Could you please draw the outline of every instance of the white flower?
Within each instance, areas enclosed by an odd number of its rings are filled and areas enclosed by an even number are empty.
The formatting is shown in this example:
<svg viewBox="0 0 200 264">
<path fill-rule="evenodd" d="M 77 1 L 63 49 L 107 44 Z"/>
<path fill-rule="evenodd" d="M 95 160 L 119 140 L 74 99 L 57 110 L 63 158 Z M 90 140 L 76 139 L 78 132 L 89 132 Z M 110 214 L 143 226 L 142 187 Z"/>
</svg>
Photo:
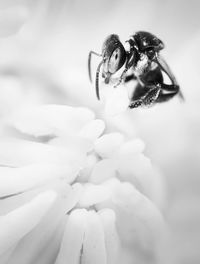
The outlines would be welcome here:
<svg viewBox="0 0 200 264">
<path fill-rule="evenodd" d="M 129 138 L 118 130 L 110 130 L 103 120 L 95 118 L 94 112 L 85 107 L 74 107 L 63 105 L 42 105 L 23 109 L 12 114 L 6 123 L 10 128 L 9 137 L 6 129 L 6 137 L 3 133 L 0 142 L 0 210 L 1 214 L 0 223 L 0 263 L 18 263 L 22 264 L 37 263 L 49 264 L 74 263 L 155 263 L 157 255 L 157 247 L 163 236 L 166 227 L 161 212 L 163 201 L 163 186 L 162 177 L 152 165 L 149 159 L 143 154 L 144 144 L 140 139 Z"/>
</svg>

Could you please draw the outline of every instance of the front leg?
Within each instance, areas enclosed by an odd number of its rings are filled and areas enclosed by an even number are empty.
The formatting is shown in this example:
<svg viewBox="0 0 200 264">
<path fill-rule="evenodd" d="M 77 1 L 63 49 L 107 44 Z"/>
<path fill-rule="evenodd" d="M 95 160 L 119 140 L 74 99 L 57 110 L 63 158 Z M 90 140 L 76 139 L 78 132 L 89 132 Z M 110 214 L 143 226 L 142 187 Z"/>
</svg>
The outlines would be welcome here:
<svg viewBox="0 0 200 264">
<path fill-rule="evenodd" d="M 153 88 L 149 87 L 148 86 L 149 90 L 145 95 L 140 98 L 136 100 L 133 100 L 129 106 L 129 108 L 136 108 L 140 106 L 147 107 L 149 107 L 153 105 L 157 100 L 157 98 L 158 98 L 161 91 L 161 89 L 160 85 L 156 85 L 158 86 L 154 86 Z"/>
</svg>

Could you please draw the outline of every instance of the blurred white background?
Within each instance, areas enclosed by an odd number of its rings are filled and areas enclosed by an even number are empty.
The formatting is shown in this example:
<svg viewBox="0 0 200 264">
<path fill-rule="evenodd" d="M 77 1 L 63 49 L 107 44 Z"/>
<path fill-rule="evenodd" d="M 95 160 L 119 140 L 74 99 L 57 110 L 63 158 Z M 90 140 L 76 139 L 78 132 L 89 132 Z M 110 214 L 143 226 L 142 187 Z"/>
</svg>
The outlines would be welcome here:
<svg viewBox="0 0 200 264">
<path fill-rule="evenodd" d="M 39 0 L 6 0 L 0 2 L 0 33 L 2 37 L 0 41 L 0 116 L 2 120 L 22 105 L 40 103 L 55 103 L 90 106 L 95 109 L 99 108 L 94 92 L 87 75 L 87 57 L 90 50 L 100 52 L 104 38 L 111 33 L 117 33 L 124 42 L 134 31 L 141 30 L 149 31 L 161 38 L 167 47 L 161 52 L 171 67 L 179 82 L 186 101 L 182 103 L 176 98 L 169 102 L 149 109 L 132 110 L 125 114 L 132 115 L 132 121 L 135 128 L 134 133 L 146 141 L 146 151 L 154 163 L 159 166 L 165 176 L 168 189 L 168 205 L 165 214 L 173 232 L 162 254 L 166 254 L 166 263 L 170 263 L 169 256 L 173 256 L 177 263 L 199 263 L 200 259 L 199 251 L 200 229 L 199 225 L 200 219 L 199 198 L 200 188 L 200 109 L 199 105 L 200 95 L 199 79 L 200 43 L 200 2 L 196 0 L 185 1 L 177 0 L 168 0 L 164 1 L 154 0 L 149 1 L 121 0 L 110 1 L 102 0 Z"/>
</svg>

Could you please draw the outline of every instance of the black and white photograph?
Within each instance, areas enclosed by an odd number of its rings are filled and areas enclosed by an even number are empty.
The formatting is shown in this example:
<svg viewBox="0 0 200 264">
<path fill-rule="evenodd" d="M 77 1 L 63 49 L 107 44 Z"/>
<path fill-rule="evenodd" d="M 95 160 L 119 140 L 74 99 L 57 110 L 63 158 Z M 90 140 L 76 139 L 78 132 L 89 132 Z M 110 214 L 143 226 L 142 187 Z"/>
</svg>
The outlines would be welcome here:
<svg viewBox="0 0 200 264">
<path fill-rule="evenodd" d="M 200 41 L 200 1 L 195 0 L 186 1 L 176 0 L 17 0 L 0 0 L 0 264 L 200 264 Z"/>
</svg>

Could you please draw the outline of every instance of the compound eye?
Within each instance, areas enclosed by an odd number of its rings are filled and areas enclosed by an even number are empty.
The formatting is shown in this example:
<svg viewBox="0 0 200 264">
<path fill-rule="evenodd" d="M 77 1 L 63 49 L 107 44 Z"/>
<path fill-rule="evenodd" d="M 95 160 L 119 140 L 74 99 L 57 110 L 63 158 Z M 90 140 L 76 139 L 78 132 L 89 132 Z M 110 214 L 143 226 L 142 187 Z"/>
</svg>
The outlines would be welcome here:
<svg viewBox="0 0 200 264">
<path fill-rule="evenodd" d="M 119 49 L 121 48 L 119 47 L 115 49 L 112 54 L 109 60 L 108 65 L 108 70 L 110 73 L 114 73 L 118 70 L 123 66 L 125 60 L 125 56 L 123 50 Z"/>
</svg>

